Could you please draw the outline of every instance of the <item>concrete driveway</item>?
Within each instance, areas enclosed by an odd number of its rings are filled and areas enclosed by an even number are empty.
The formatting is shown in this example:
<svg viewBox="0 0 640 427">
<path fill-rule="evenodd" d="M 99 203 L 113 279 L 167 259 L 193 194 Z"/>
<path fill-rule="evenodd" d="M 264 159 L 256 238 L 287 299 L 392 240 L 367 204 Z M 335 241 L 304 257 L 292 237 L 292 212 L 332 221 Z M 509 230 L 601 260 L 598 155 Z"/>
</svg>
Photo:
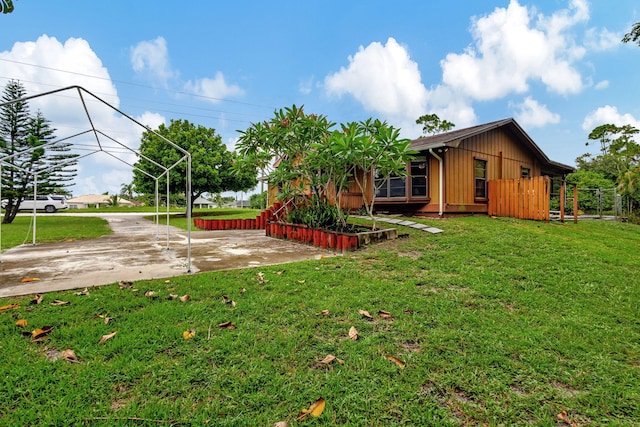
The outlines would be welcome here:
<svg viewBox="0 0 640 427">
<path fill-rule="evenodd" d="M 111 284 L 121 280 L 126 281 L 163 278 L 187 274 L 187 234 L 185 230 L 169 227 L 167 248 L 167 226 L 158 227 L 150 221 L 144 219 L 142 214 L 96 214 L 108 221 L 114 234 L 94 239 L 32 245 L 28 244 L 10 249 L 0 255 L 0 297 L 14 296 Z M 315 259 L 332 254 L 317 248 L 267 237 L 263 230 L 241 230 L 205 231 L 193 230 L 191 234 L 191 273 L 239 268 L 256 267 L 310 259 Z M 30 277 L 41 280 L 22 284 L 22 279 Z"/>
</svg>

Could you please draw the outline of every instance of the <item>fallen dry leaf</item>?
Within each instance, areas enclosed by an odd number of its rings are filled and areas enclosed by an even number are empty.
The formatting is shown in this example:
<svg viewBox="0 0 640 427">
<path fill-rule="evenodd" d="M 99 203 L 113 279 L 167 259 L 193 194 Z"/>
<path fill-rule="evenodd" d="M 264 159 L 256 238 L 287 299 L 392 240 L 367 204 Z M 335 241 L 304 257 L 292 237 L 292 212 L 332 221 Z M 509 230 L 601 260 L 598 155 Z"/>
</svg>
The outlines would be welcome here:
<svg viewBox="0 0 640 427">
<path fill-rule="evenodd" d="M 178 298 L 179 296 L 176 294 L 171 294 L 168 296 L 168 300 L 173 300 Z"/>
<path fill-rule="evenodd" d="M 385 356 L 388 360 L 394 363 L 403 370 L 405 367 L 405 363 L 399 359 L 393 356 L 389 355 Z"/>
<path fill-rule="evenodd" d="M 153 299 L 157 298 L 158 296 L 156 292 L 151 290 L 149 290 L 144 293 L 145 297 Z"/>
<path fill-rule="evenodd" d="M 570 426 L 573 427 L 578 427 L 578 423 L 576 422 L 572 422 L 569 418 L 567 412 L 563 410 L 560 414 L 557 415 L 557 419 L 565 424 Z"/>
<path fill-rule="evenodd" d="M 274 425 L 274 427 L 287 427 L 289 426 L 288 422 L 284 421 L 280 421 L 282 422 L 276 422 Z"/>
<path fill-rule="evenodd" d="M 102 319 L 105 325 L 109 323 L 112 320 L 114 320 L 114 318 L 108 317 L 108 314 L 104 314 L 104 315 L 97 314 L 96 316 Z"/>
<path fill-rule="evenodd" d="M 186 303 L 184 302 L 188 302 L 191 298 L 189 294 L 186 294 L 184 295 L 179 298 L 181 302 Z"/>
<path fill-rule="evenodd" d="M 358 310 L 358 313 L 362 315 L 364 317 L 370 320 L 373 320 L 373 317 L 367 312 L 369 311 L 362 310 Z"/>
<path fill-rule="evenodd" d="M 13 309 L 19 308 L 21 306 L 18 304 L 8 304 L 10 305 L 0 306 L 0 312 L 1 312 Z"/>
<path fill-rule="evenodd" d="M 330 310 L 326 309 L 324 310 L 322 310 L 321 313 L 323 316 L 328 316 L 330 314 Z"/>
<path fill-rule="evenodd" d="M 119 281 L 119 288 L 122 289 L 131 288 L 132 286 L 132 282 L 130 281 L 121 281 L 123 280 Z"/>
<path fill-rule="evenodd" d="M 82 291 L 74 293 L 76 294 L 74 295 L 81 296 L 89 296 L 90 294 L 88 288 L 86 288 Z"/>
<path fill-rule="evenodd" d="M 221 323 L 217 325 L 219 328 L 231 329 L 235 329 L 235 325 L 230 321 L 222 323 Z"/>
<path fill-rule="evenodd" d="M 47 339 L 47 335 L 50 333 L 53 328 L 53 326 L 45 326 L 43 327 L 34 329 L 31 333 L 31 341 L 34 342 L 41 342 Z"/>
<path fill-rule="evenodd" d="M 333 362 L 336 358 L 336 357 L 330 354 L 328 354 L 325 358 L 320 361 L 320 363 L 327 364 L 329 364 Z"/>
<path fill-rule="evenodd" d="M 27 326 L 28 323 L 27 320 L 23 319 L 19 319 L 15 324 L 16 326 L 23 327 L 23 328 Z"/>
<path fill-rule="evenodd" d="M 301 284 L 303 284 L 307 281 L 305 280 L 298 280 L 297 282 Z"/>
<path fill-rule="evenodd" d="M 165 284 L 169 284 L 172 282 L 169 280 L 165 280 L 164 284 L 165 282 Z"/>
<path fill-rule="evenodd" d="M 325 407 L 326 401 L 321 397 L 314 402 L 308 409 L 304 409 L 298 414 L 297 419 L 299 421 L 306 419 L 310 416 L 315 417 L 319 417 L 322 413 Z"/>
<path fill-rule="evenodd" d="M 186 330 L 188 331 L 184 331 L 182 335 L 185 340 L 190 339 L 196 336 L 196 331 L 194 330 Z"/>
<path fill-rule="evenodd" d="M 223 304 L 227 304 L 230 300 L 230 298 L 228 296 L 224 295 L 222 295 L 221 299 Z"/>
<path fill-rule="evenodd" d="M 21 280 L 22 283 L 27 283 L 36 281 L 40 281 L 40 278 L 32 277 L 26 277 L 22 279 Z"/>
<path fill-rule="evenodd" d="M 240 292 L 242 294 L 246 293 L 246 288 L 243 287 Z"/>
<path fill-rule="evenodd" d="M 50 303 L 50 305 L 55 306 L 63 306 L 71 304 L 69 303 L 71 302 L 58 300 L 57 299 Z"/>
<path fill-rule="evenodd" d="M 277 275 L 281 275 L 286 271 L 284 270 L 280 270 L 276 272 Z"/>
<path fill-rule="evenodd" d="M 116 335 L 117 331 L 114 331 L 110 333 L 102 336 L 98 344 L 101 345 L 105 343 L 108 340 L 112 338 Z"/>
<path fill-rule="evenodd" d="M 259 283 L 263 284 L 268 282 L 270 281 L 264 278 L 264 274 L 261 272 L 259 272 L 257 276 L 258 276 L 258 279 Z"/>
<path fill-rule="evenodd" d="M 378 313 L 382 318 L 387 319 L 391 318 L 392 317 L 391 313 L 383 310 L 379 310 Z"/>
<path fill-rule="evenodd" d="M 43 296 L 38 294 L 36 294 L 32 300 L 31 299 L 30 304 L 35 305 L 39 304 L 42 302 L 43 298 Z"/>
<path fill-rule="evenodd" d="M 350 329 L 348 334 L 350 339 L 354 340 L 354 341 L 358 339 L 358 332 L 355 327 L 352 326 Z"/>
<path fill-rule="evenodd" d="M 60 353 L 60 358 L 74 363 L 78 363 L 79 361 L 75 353 L 72 349 L 66 349 Z"/>
</svg>

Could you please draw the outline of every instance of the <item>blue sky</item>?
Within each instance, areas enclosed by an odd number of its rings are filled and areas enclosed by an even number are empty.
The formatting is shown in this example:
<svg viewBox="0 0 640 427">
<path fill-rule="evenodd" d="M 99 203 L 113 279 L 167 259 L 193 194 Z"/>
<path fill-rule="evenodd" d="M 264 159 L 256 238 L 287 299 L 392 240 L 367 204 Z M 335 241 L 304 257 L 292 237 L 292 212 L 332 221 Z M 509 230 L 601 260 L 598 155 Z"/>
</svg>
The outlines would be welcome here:
<svg viewBox="0 0 640 427">
<path fill-rule="evenodd" d="M 185 3 L 146 0 L 89 2 L 81 0 L 51 1 L 15 0 L 15 12 L 0 16 L 0 87 L 12 79 L 20 80 L 31 95 L 72 85 L 80 85 L 151 128 L 178 118 L 215 129 L 232 149 L 241 129 L 272 117 L 274 110 L 295 104 L 338 123 L 375 117 L 401 128 L 403 137 L 414 138 L 421 135 L 414 119 L 428 112 L 455 123 L 456 129 L 513 116 L 552 160 L 574 165 L 575 158 L 597 147 L 585 146 L 590 129 L 604 123 L 640 125 L 640 47 L 619 41 L 640 18 L 640 4 L 631 0 L 375 1 L 245 1 L 224 2 L 197 0 Z M 113 149 L 118 159 L 98 153 L 81 159 L 76 185 L 70 189 L 76 195 L 119 191 L 122 183 L 131 182 L 133 154 Z M 62 138 L 88 129 L 78 96 L 66 92 L 32 101 L 32 110 L 41 109 Z M 142 130 L 109 109 L 89 101 L 88 106 L 96 126 L 121 143 L 136 150 Z M 94 140 L 81 137 L 72 139 L 80 153 L 89 154 Z"/>
</svg>

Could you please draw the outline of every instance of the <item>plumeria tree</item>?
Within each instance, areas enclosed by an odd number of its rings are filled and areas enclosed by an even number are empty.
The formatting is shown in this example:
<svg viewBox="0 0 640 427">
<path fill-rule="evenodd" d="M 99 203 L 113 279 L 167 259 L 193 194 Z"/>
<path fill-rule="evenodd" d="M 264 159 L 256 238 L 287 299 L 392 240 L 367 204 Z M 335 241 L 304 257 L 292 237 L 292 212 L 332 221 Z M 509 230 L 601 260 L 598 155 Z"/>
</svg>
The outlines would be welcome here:
<svg viewBox="0 0 640 427">
<path fill-rule="evenodd" d="M 340 193 L 348 188 L 350 181 L 354 181 L 363 193 L 365 209 L 375 225 L 373 213 L 376 192 L 374 174 L 385 176 L 402 176 L 406 174 L 406 165 L 412 154 L 409 148 L 410 140 L 400 138 L 400 131 L 386 122 L 371 119 L 341 125 L 339 130 L 331 130 L 335 125 L 322 115 L 309 115 L 295 106 L 276 111 L 274 118 L 267 122 L 255 124 L 241 134 L 237 147 L 248 162 L 252 162 L 258 168 L 269 171 L 269 183 L 281 187 L 281 196 L 285 198 L 310 193 L 315 197 L 303 203 L 305 207 L 335 221 L 338 228 L 346 226 L 346 214 L 339 209 Z M 326 208 L 332 201 L 335 206 L 331 209 Z"/>
<path fill-rule="evenodd" d="M 289 196 L 305 193 L 309 186 L 312 192 L 323 194 L 324 188 L 317 173 L 305 160 L 311 151 L 311 147 L 318 144 L 323 145 L 333 125 L 325 116 L 305 113 L 303 107 L 294 106 L 278 110 L 270 121 L 252 124 L 246 131 L 239 131 L 241 135 L 236 146 L 240 154 L 244 157 L 244 161 L 252 164 L 264 174 L 269 176 L 269 182 L 276 185 L 282 184 L 282 191 Z"/>
<path fill-rule="evenodd" d="M 344 179 L 353 179 L 363 195 L 364 208 L 372 221 L 374 230 L 376 229 L 376 222 L 374 214 L 374 208 L 377 191 L 375 177 L 406 176 L 406 166 L 416 152 L 409 149 L 411 140 L 400 137 L 400 130 L 390 125 L 385 121 L 368 119 L 360 122 L 352 122 L 342 125 L 342 132 L 332 132 L 330 139 L 330 150 L 326 153 L 328 160 L 332 159 L 345 170 L 336 180 L 338 191 L 348 184 Z"/>
</svg>

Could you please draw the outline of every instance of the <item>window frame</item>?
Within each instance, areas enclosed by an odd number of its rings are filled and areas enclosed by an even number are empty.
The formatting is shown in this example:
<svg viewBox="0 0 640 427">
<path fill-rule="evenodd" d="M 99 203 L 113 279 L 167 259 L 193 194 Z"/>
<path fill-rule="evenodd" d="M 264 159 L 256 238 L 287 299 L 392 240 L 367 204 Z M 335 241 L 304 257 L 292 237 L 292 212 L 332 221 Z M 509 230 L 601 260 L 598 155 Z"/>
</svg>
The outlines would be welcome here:
<svg viewBox="0 0 640 427">
<path fill-rule="evenodd" d="M 479 157 L 474 157 L 473 160 L 474 181 L 473 179 L 474 187 L 474 201 L 479 202 L 484 202 L 488 201 L 488 159 Z M 482 162 L 484 166 L 484 177 L 477 177 L 477 162 Z M 484 181 L 484 187 L 483 196 L 478 196 L 478 181 Z"/>
<path fill-rule="evenodd" d="M 407 176 L 400 177 L 394 176 L 387 176 L 384 178 L 376 178 L 374 172 L 374 191 L 376 191 L 376 199 L 393 200 L 398 201 L 407 199 Z M 402 196 L 391 196 L 391 191 L 392 189 L 391 184 L 392 180 L 398 180 L 398 179 L 402 180 L 404 183 L 403 187 L 404 191 Z M 384 185 L 379 187 L 378 188 L 378 183 L 382 180 L 384 180 Z M 385 191 L 385 195 L 381 195 L 380 193 L 383 189 Z"/>
<path fill-rule="evenodd" d="M 408 176 L 410 184 L 408 194 L 408 198 L 414 200 L 428 200 L 430 196 L 429 191 L 429 157 L 425 155 L 423 156 L 418 156 L 408 162 Z M 414 177 L 419 178 L 424 178 L 425 181 L 424 188 L 425 186 L 424 195 L 414 195 Z M 423 175 L 413 175 L 413 167 L 414 163 L 420 163 L 424 164 L 424 170 Z"/>
<path fill-rule="evenodd" d="M 527 166 L 521 166 L 521 172 L 520 177 L 523 178 L 530 178 L 532 177 L 531 172 L 531 168 Z M 526 175 L 525 173 L 526 170 Z"/>
</svg>

